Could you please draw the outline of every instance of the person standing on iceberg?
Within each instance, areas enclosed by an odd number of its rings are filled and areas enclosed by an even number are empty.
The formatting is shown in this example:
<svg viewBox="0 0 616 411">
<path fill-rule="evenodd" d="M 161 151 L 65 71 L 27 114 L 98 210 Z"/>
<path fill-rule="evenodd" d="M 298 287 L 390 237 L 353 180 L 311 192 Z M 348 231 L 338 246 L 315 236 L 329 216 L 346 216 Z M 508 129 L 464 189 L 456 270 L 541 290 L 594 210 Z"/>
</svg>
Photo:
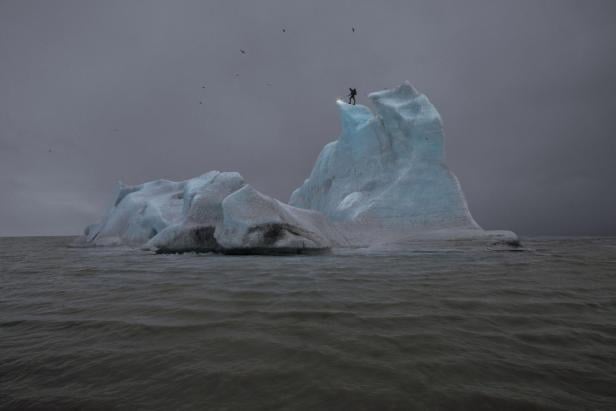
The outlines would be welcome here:
<svg viewBox="0 0 616 411">
<path fill-rule="evenodd" d="M 348 104 L 353 104 L 354 105 L 356 104 L 356 100 L 357 90 L 354 88 L 349 88 L 350 92 L 351 93 L 347 96 L 349 97 Z M 352 100 L 352 103 L 351 102 Z"/>
</svg>

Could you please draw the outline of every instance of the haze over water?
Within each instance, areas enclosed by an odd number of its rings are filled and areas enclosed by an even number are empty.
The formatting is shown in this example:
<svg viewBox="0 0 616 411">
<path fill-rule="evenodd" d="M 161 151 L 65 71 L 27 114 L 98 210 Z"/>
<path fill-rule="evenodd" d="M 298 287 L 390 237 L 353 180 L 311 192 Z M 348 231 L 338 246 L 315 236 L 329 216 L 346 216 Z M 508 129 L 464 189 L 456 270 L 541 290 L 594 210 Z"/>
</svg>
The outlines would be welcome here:
<svg viewBox="0 0 616 411">
<path fill-rule="evenodd" d="M 416 245 L 405 252 L 341 252 L 326 256 L 258 257 L 203 255 L 159 255 L 123 248 L 70 248 L 71 238 L 0 238 L 0 408 L 17 409 L 308 409 L 615 409 L 616 401 L 616 238 L 523 239 L 525 252 L 499 252 L 480 247 L 449 243 Z"/>
</svg>

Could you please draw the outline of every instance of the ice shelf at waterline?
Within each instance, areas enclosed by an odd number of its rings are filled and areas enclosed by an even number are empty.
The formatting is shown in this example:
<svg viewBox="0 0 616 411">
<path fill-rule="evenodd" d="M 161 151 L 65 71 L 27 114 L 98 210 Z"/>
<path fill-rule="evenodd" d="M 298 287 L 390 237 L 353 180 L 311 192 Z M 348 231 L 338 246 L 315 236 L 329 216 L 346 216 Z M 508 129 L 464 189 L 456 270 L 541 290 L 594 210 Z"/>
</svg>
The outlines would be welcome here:
<svg viewBox="0 0 616 411">
<path fill-rule="evenodd" d="M 132 245 L 163 252 L 208 251 L 231 253 L 294 253 L 323 251 L 336 247 L 399 245 L 412 241 L 428 239 L 445 240 L 476 240 L 514 245 L 518 243 L 517 235 L 509 231 L 484 231 L 472 218 L 459 182 L 444 162 L 444 143 L 442 122 L 438 112 L 425 95 L 418 92 L 406 81 L 398 88 L 376 92 L 368 95 L 376 109 L 373 113 L 368 107 L 337 102 L 341 114 L 342 132 L 338 140 L 328 144 L 323 148 L 309 177 L 292 195 L 288 205 L 255 191 L 238 173 L 213 171 L 195 178 L 180 182 L 158 180 L 135 186 L 119 185 L 114 203 L 101 223 L 87 227 L 81 243 L 95 245 Z"/>
</svg>

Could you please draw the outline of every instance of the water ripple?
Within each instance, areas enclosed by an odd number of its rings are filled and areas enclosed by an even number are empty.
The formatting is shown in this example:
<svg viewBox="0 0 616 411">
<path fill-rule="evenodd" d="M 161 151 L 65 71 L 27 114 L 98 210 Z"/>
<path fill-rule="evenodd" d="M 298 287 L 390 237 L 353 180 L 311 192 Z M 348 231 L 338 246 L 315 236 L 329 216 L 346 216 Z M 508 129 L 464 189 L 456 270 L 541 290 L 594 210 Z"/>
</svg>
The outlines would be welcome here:
<svg viewBox="0 0 616 411">
<path fill-rule="evenodd" d="M 523 253 L 495 252 L 482 247 L 422 244 L 420 249 L 370 252 L 346 250 L 326 256 L 258 257 L 199 255 L 159 255 L 123 248 L 69 248 L 70 238 L 0 238 L 0 408 L 13 409 L 361 409 L 616 409 L 616 239 L 528 239 Z"/>
</svg>

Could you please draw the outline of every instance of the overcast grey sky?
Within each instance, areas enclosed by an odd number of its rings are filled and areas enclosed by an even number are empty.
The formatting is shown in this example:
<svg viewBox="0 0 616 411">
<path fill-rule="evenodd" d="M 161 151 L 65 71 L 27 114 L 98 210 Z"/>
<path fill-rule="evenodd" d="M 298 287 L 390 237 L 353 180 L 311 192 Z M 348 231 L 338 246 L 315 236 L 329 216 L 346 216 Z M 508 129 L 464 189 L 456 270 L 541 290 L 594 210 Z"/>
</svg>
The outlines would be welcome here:
<svg viewBox="0 0 616 411">
<path fill-rule="evenodd" d="M 445 121 L 447 162 L 460 179 L 474 217 L 486 229 L 511 229 L 521 234 L 616 234 L 616 2 L 612 0 L 466 0 L 462 1 L 360 0 L 244 0 L 161 1 L 157 0 L 0 0 L 0 235 L 79 234 L 85 225 L 97 221 L 108 207 L 117 180 L 133 184 L 157 178 L 186 179 L 214 169 L 239 172 L 260 191 L 285 201 L 307 176 L 324 144 L 336 138 L 340 128 L 334 100 L 356 86 L 363 104 L 368 92 L 397 85 L 407 78 L 433 101 Z"/>
</svg>

